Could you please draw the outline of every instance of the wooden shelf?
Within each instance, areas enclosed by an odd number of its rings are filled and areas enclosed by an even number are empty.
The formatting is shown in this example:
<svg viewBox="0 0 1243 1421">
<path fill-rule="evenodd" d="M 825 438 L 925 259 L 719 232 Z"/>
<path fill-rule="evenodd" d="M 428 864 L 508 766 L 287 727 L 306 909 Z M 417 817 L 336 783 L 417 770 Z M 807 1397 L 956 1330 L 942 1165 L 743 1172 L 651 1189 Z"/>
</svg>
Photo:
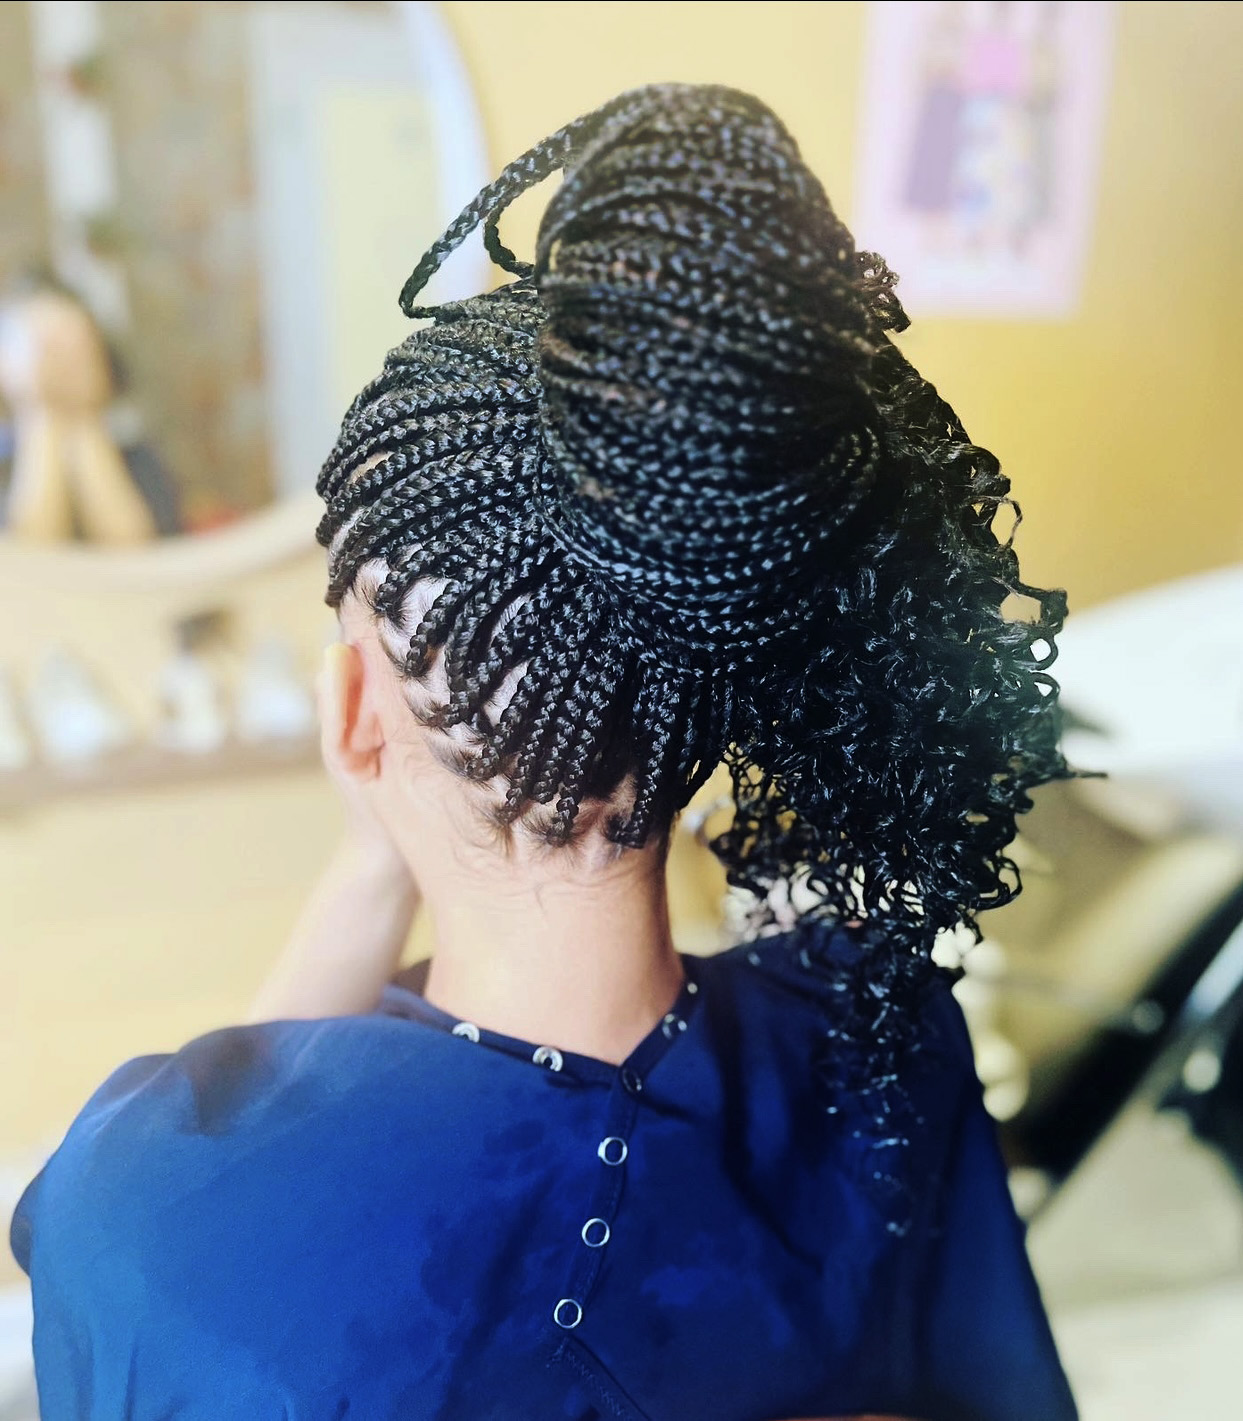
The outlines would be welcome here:
<svg viewBox="0 0 1243 1421">
<path fill-rule="evenodd" d="M 228 587 L 249 576 L 313 553 L 321 568 L 325 557 L 315 542 L 315 529 L 323 511 L 322 502 L 312 491 L 281 502 L 219 530 L 163 538 L 134 547 L 113 548 L 84 543 L 43 543 L 22 541 L 0 532 L 0 555 L 6 577 L 28 587 L 51 584 L 77 594 L 94 597 L 103 592 L 122 590 L 172 594 L 187 587 Z"/>
<path fill-rule="evenodd" d="M 19 771 L 0 771 L 0 813 L 18 813 L 53 802 L 82 796 L 204 784 L 215 781 L 312 768 L 319 763 L 319 745 L 312 736 L 295 740 L 255 742 L 230 741 L 211 753 L 186 753 L 145 744 L 117 751 L 79 765 L 53 765 L 41 762 Z"/>
</svg>

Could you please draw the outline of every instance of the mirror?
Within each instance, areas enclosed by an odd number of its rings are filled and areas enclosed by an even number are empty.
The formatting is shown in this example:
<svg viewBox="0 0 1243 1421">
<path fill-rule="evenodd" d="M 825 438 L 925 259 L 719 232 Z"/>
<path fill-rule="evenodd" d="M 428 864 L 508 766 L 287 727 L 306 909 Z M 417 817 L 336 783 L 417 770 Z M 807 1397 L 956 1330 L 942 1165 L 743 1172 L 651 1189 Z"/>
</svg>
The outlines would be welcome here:
<svg viewBox="0 0 1243 1421">
<path fill-rule="evenodd" d="M 420 3 L 103 4 L 74 0 L 63 4 L 0 7 L 0 65 L 14 151 L 0 167 L 0 197 L 6 216 L 0 235 L 0 480 L 35 488 L 33 522 L 6 496 L 11 531 L 116 543 L 214 527 L 311 487 L 344 408 L 406 329 L 395 295 L 419 255 L 488 177 L 481 126 L 465 68 L 436 6 Z M 95 454 L 78 458 L 74 435 L 49 440 L 67 418 L 63 394 L 33 378 L 48 338 L 49 310 L 67 327 L 84 364 L 94 366 Z M 455 261 L 432 294 L 435 300 L 476 290 L 487 280 L 482 252 Z"/>
</svg>

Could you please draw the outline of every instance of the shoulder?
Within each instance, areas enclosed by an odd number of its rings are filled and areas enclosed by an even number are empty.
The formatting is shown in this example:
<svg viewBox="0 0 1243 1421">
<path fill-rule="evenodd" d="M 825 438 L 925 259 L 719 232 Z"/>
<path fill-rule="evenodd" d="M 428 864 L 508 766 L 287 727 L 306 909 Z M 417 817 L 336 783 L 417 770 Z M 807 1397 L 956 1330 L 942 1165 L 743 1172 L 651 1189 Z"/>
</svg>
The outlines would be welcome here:
<svg viewBox="0 0 1243 1421">
<path fill-rule="evenodd" d="M 379 1016 L 236 1027 L 209 1033 L 172 1054 L 142 1057 L 123 1065 L 91 1097 L 19 1204 L 10 1227 L 13 1252 L 31 1279 L 38 1322 L 35 1341 L 40 1390 L 57 1416 L 143 1414 L 285 1416 L 272 1390 L 272 1360 L 298 1376 L 332 1370 L 333 1319 L 347 1306 L 359 1314 L 378 1303 L 369 1288 L 401 1241 L 394 1200 L 417 1192 L 421 1116 L 393 1104 L 418 1095 L 419 1078 L 437 1069 L 435 1041 L 411 1051 L 410 1023 Z M 390 1148 L 412 1162 L 405 1172 L 376 1168 Z M 336 1284 L 329 1306 L 322 1282 L 329 1277 Z M 372 1186 L 391 1179 L 391 1198 Z M 307 1346 L 281 1351 L 294 1336 Z"/>
<path fill-rule="evenodd" d="M 169 1130 L 216 1138 L 257 1118 L 280 1112 L 307 1112 L 357 1090 L 378 1064 L 391 1059 L 402 1025 L 380 1015 L 310 1020 L 293 1020 L 220 1028 L 191 1041 L 174 1053 L 141 1057 L 122 1065 L 90 1098 L 66 1136 L 66 1146 L 100 1140 L 108 1134 L 140 1125 L 154 1134 Z"/>
<path fill-rule="evenodd" d="M 831 1116 L 838 1126 L 831 1134 L 848 1153 L 857 1150 L 864 1171 L 871 1170 L 870 1149 L 900 1136 L 907 1167 L 925 1172 L 944 1165 L 964 1113 L 980 1110 L 982 1097 L 971 1040 L 961 1006 L 953 992 L 953 974 L 936 969 L 915 1008 L 908 1039 L 889 1070 L 877 1081 L 844 1043 L 858 1038 L 860 1005 L 852 969 L 867 946 L 852 932 L 827 924 L 806 924 L 794 931 L 746 942 L 700 965 L 710 1014 L 718 1019 L 717 1034 L 752 1076 L 765 1075 L 812 1130 L 812 1116 Z"/>
<path fill-rule="evenodd" d="M 409 1051 L 410 1024 L 379 1014 L 373 1016 L 268 1023 L 220 1029 L 193 1040 L 175 1053 L 139 1057 L 118 1068 L 85 1103 L 61 1143 L 22 1198 L 11 1224 L 11 1244 L 20 1264 L 30 1272 L 33 1256 L 75 1249 L 114 1251 L 140 1236 L 140 1219 L 167 1209 L 172 1202 L 244 1178 L 246 1163 L 260 1161 L 295 1172 L 310 1155 L 347 1149 L 351 1141 L 384 1132 L 380 1113 L 389 1097 L 382 1088 L 397 1068 L 412 1085 L 440 1070 L 435 1040 L 425 1050 Z"/>
<path fill-rule="evenodd" d="M 746 941 L 700 962 L 700 973 L 718 993 L 736 1001 L 739 1008 L 756 1017 L 773 1016 L 788 1026 L 795 1021 L 806 1021 L 821 1032 L 857 1009 L 852 992 L 852 972 L 865 948 L 859 936 L 846 927 L 826 923 L 808 923 L 796 929 Z M 974 1074 L 972 1047 L 962 1010 L 953 992 L 954 975 L 939 968 L 932 973 L 918 1008 L 906 1070 L 912 1079 L 930 1073 Z"/>
</svg>

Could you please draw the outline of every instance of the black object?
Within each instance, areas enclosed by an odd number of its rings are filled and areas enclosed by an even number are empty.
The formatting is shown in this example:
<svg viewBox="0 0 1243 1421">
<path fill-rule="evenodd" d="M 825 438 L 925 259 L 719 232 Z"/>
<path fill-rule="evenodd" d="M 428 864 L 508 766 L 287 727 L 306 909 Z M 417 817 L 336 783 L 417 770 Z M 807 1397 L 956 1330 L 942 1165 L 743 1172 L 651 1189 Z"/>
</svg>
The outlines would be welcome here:
<svg viewBox="0 0 1243 1421">
<path fill-rule="evenodd" d="M 1124 1108 L 1142 1094 L 1158 1109 L 1184 1109 L 1197 1133 L 1223 1152 L 1243 1186 L 1243 886 L 1242 882 L 1171 955 L 1126 1013 L 1100 1025 L 1068 1067 L 1062 1061 L 1043 1078 L 1034 1072 L 1030 1096 L 1023 1110 L 1003 1127 L 1004 1146 L 1010 1160 L 1042 1170 L 1049 1179 L 1052 1193 L 1067 1178 Z M 1200 1071 L 1189 1071 L 1188 1063 L 1197 1052 Z"/>
</svg>

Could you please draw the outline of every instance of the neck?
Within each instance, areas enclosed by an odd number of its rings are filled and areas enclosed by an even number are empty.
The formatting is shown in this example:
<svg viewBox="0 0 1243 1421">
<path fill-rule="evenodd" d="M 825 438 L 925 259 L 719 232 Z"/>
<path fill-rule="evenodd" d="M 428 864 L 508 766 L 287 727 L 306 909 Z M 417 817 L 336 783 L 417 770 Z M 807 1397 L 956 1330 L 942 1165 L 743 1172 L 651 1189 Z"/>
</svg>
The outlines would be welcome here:
<svg viewBox="0 0 1243 1421">
<path fill-rule="evenodd" d="M 656 845 L 640 851 L 626 850 L 603 865 L 583 862 L 572 849 L 543 852 L 534 860 L 458 857 L 426 896 L 435 927 L 435 948 L 424 993 L 440 1009 L 500 1033 L 619 1064 L 669 1009 L 683 982 L 682 966 L 672 943 L 666 893 L 663 849 Z"/>
</svg>

